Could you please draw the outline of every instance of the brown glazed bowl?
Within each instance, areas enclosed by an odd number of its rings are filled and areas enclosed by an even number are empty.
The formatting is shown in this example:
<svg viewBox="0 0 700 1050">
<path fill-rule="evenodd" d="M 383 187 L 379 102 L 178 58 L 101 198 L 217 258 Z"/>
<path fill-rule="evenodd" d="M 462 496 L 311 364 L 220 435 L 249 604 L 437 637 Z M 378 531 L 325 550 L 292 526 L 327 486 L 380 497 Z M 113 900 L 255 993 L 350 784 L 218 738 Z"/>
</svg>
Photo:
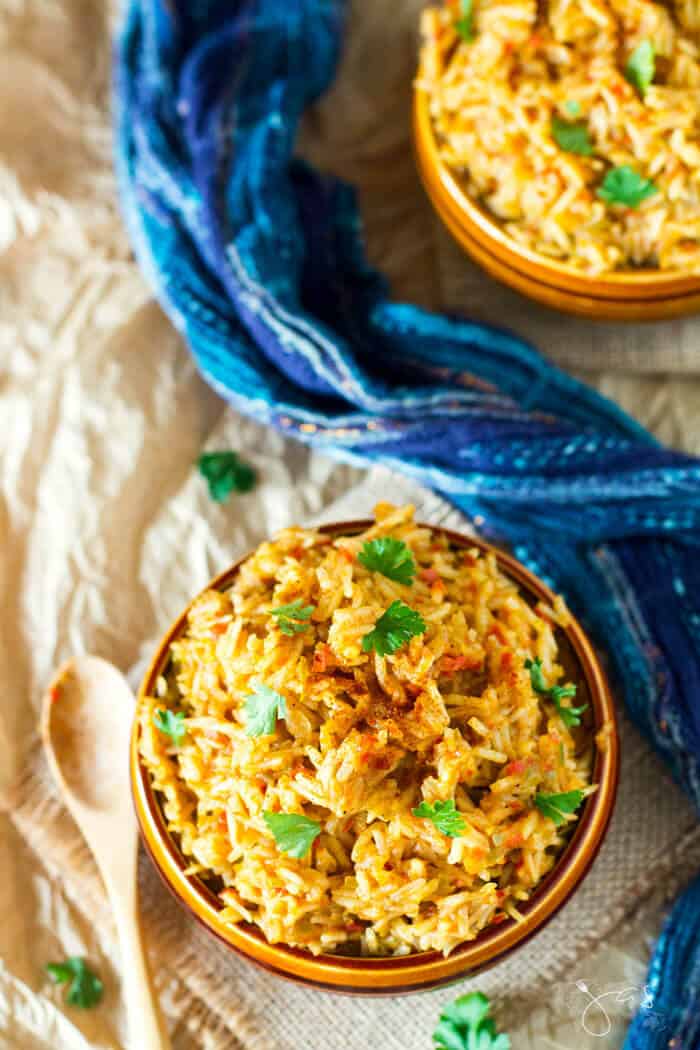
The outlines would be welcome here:
<svg viewBox="0 0 700 1050">
<path fill-rule="evenodd" d="M 613 700 L 597 655 L 579 624 L 574 620 L 558 634 L 562 662 L 569 678 L 574 678 L 589 705 L 589 731 L 595 733 L 607 726 L 607 748 L 596 750 L 593 777 L 599 789 L 587 798 L 572 836 L 556 864 L 522 908 L 523 921 L 508 920 L 484 931 L 475 939 L 456 948 L 446 957 L 434 951 L 400 957 L 368 958 L 312 954 L 306 951 L 267 942 L 261 932 L 248 924 L 226 925 L 219 918 L 221 903 L 200 877 L 184 874 L 187 864 L 174 837 L 168 832 L 161 806 L 140 759 L 138 723 L 134 723 L 130 759 L 131 782 L 136 812 L 144 843 L 166 886 L 188 911 L 227 947 L 273 973 L 314 987 L 351 994 L 391 995 L 436 987 L 476 973 L 500 960 L 535 934 L 574 893 L 594 860 L 607 829 L 615 801 L 619 763 L 619 744 Z M 552 602 L 554 597 L 549 589 L 514 558 L 478 539 L 433 526 L 457 546 L 494 550 L 500 567 L 534 601 Z M 184 631 L 187 609 L 174 622 L 161 641 L 140 689 L 138 702 L 154 691 L 156 679 L 165 669 L 172 640 Z M 350 535 L 370 527 L 371 521 L 355 521 L 324 526 L 322 532 Z M 208 587 L 223 590 L 230 586 L 242 562 L 238 562 L 213 580 Z"/>
<path fill-rule="evenodd" d="M 531 251 L 510 238 L 494 218 L 469 195 L 441 158 L 430 115 L 429 92 L 417 86 L 414 92 L 413 119 L 414 144 L 419 172 L 425 189 L 437 213 L 458 242 L 475 261 L 493 277 L 545 306 L 597 320 L 641 321 L 666 319 L 700 312 L 700 276 L 696 274 L 649 269 L 623 270 L 601 275 L 589 275 L 574 267 Z"/>
</svg>

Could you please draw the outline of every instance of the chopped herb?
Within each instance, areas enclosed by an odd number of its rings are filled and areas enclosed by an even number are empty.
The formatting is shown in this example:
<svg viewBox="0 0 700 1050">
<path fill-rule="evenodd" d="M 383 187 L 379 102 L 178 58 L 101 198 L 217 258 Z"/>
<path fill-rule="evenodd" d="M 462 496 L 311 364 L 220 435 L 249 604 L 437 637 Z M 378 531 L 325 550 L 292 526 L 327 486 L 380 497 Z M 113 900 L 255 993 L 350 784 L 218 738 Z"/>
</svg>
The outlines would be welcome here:
<svg viewBox="0 0 700 1050">
<path fill-rule="evenodd" d="M 474 39 L 473 16 L 473 0 L 460 0 L 460 16 L 455 23 L 455 30 L 465 41 L 470 42 Z"/>
<path fill-rule="evenodd" d="M 462 815 L 456 809 L 454 799 L 449 799 L 443 802 L 438 800 L 433 804 L 423 802 L 417 807 L 412 810 L 414 816 L 431 820 L 437 829 L 443 834 L 451 838 L 459 837 L 464 831 L 467 825 Z"/>
<path fill-rule="evenodd" d="M 205 453 L 200 456 L 197 462 L 199 472 L 207 480 L 210 496 L 216 502 L 223 502 L 233 491 L 243 493 L 250 491 L 255 486 L 256 474 L 252 467 L 240 460 L 236 452 L 232 451 L 218 451 Z"/>
<path fill-rule="evenodd" d="M 315 608 L 313 605 L 303 606 L 303 600 L 299 599 L 289 604 L 280 606 L 271 610 L 271 615 L 277 619 L 278 627 L 283 634 L 288 635 L 304 632 L 309 626 L 308 622 Z"/>
<path fill-rule="evenodd" d="M 289 856 L 301 859 L 307 855 L 313 843 L 321 831 L 321 826 L 318 822 L 299 814 L 287 814 L 264 811 L 263 816 L 266 823 L 273 835 L 278 848 Z"/>
<path fill-rule="evenodd" d="M 578 100 L 571 99 L 564 102 L 564 108 L 569 115 L 574 118 L 578 117 L 581 112 L 581 106 Z"/>
<path fill-rule="evenodd" d="M 598 196 L 608 204 L 621 204 L 631 208 L 636 208 L 644 200 L 658 193 L 658 189 L 652 181 L 645 179 L 628 164 L 609 170 L 597 192 Z"/>
<path fill-rule="evenodd" d="M 392 537 L 381 537 L 365 542 L 358 556 L 358 560 L 363 566 L 371 571 L 375 571 L 396 582 L 410 586 L 416 573 L 416 565 L 411 551 L 405 543 Z"/>
<path fill-rule="evenodd" d="M 395 600 L 376 622 L 374 627 L 362 640 L 362 647 L 365 652 L 374 651 L 381 656 L 394 653 L 412 638 L 425 632 L 427 628 L 422 616 L 400 600 Z"/>
<path fill-rule="evenodd" d="M 552 136 L 561 149 L 567 152 L 584 156 L 589 156 L 594 152 L 586 124 L 582 123 L 570 123 L 554 115 L 551 124 Z"/>
<path fill-rule="evenodd" d="M 173 743 L 177 746 L 181 743 L 186 733 L 186 728 L 184 724 L 185 712 L 179 712 L 175 713 L 168 709 L 157 709 L 154 715 L 153 722 L 157 729 L 163 734 L 171 737 Z"/>
<path fill-rule="evenodd" d="M 70 957 L 62 963 L 48 963 L 46 969 L 53 982 L 59 985 L 67 984 L 68 988 L 65 999 L 68 1004 L 84 1009 L 88 1009 L 97 1005 L 103 996 L 103 983 L 90 969 L 82 958 L 76 957 Z"/>
<path fill-rule="evenodd" d="M 483 993 L 471 992 L 457 998 L 453 1003 L 442 1010 L 438 1025 L 433 1034 L 434 1045 L 437 1050 L 510 1050 L 511 1044 L 509 1036 L 505 1034 L 498 1034 L 493 1020 L 490 1016 L 490 1004 L 488 999 Z"/>
<path fill-rule="evenodd" d="M 549 794 L 537 793 L 535 797 L 535 804 L 542 814 L 552 820 L 557 827 L 565 823 L 567 815 L 574 813 L 582 803 L 584 796 L 583 790 L 572 790 L 572 791 L 556 794 Z"/>
<path fill-rule="evenodd" d="M 255 684 L 255 692 L 247 696 L 245 703 L 246 734 L 251 737 L 257 737 L 272 734 L 275 729 L 277 719 L 286 717 L 286 705 L 284 697 L 262 683 Z"/>
<path fill-rule="evenodd" d="M 564 705 L 561 700 L 576 697 L 577 688 L 575 684 L 548 687 L 545 682 L 542 671 L 542 663 L 538 657 L 533 660 L 526 660 L 525 667 L 529 669 L 532 688 L 539 694 L 552 702 L 565 725 L 569 728 L 580 725 L 581 721 L 580 715 L 588 708 L 587 704 L 576 707 Z"/>
<path fill-rule="evenodd" d="M 625 68 L 625 77 L 638 91 L 641 97 L 644 98 L 646 91 L 654 79 L 655 71 L 655 49 L 651 40 L 642 40 L 631 54 Z"/>
</svg>

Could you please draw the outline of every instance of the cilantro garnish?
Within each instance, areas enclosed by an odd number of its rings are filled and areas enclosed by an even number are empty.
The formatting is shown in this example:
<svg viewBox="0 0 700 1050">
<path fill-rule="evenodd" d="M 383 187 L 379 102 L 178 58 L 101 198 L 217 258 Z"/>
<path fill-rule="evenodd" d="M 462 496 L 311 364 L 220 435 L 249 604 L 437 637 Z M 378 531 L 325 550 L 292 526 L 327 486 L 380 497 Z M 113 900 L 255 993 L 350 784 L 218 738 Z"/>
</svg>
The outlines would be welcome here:
<svg viewBox="0 0 700 1050">
<path fill-rule="evenodd" d="M 395 600 L 376 622 L 374 627 L 362 640 L 362 647 L 365 652 L 374 651 L 381 656 L 394 653 L 412 638 L 425 632 L 427 628 L 422 616 L 400 600 Z"/>
<path fill-rule="evenodd" d="M 597 192 L 598 196 L 608 204 L 621 204 L 631 208 L 636 208 L 644 200 L 658 193 L 658 189 L 652 181 L 645 179 L 628 164 L 609 170 Z"/>
<path fill-rule="evenodd" d="M 158 709 L 155 713 L 153 719 L 154 724 L 159 731 L 165 735 L 170 736 L 173 742 L 176 746 L 180 744 L 186 734 L 186 728 L 184 724 L 185 715 L 183 711 L 175 713 L 168 709 Z"/>
<path fill-rule="evenodd" d="M 437 801 L 433 804 L 423 802 L 411 811 L 414 816 L 431 820 L 437 829 L 443 834 L 452 838 L 459 837 L 464 831 L 466 827 L 466 822 L 461 814 L 456 809 L 454 799 L 449 799 L 445 801 Z"/>
<path fill-rule="evenodd" d="M 584 796 L 583 790 L 577 790 L 556 794 L 549 794 L 537 793 L 535 797 L 535 804 L 542 814 L 552 820 L 557 827 L 565 823 L 567 815 L 574 813 L 582 803 Z"/>
<path fill-rule="evenodd" d="M 590 156 L 593 152 L 593 146 L 590 140 L 586 123 L 570 123 L 554 115 L 551 122 L 551 130 L 552 136 L 561 149 L 567 152 L 584 156 Z"/>
<path fill-rule="evenodd" d="M 280 606 L 271 610 L 271 615 L 276 618 L 279 629 L 284 635 L 292 635 L 303 632 L 309 627 L 308 621 L 316 607 L 312 605 L 304 606 L 302 600 L 298 599 L 289 604 Z"/>
<path fill-rule="evenodd" d="M 369 541 L 365 542 L 358 556 L 358 560 L 363 566 L 371 571 L 375 571 L 396 582 L 407 585 L 411 585 L 416 572 L 416 565 L 411 551 L 403 541 L 390 537 L 380 537 Z"/>
<path fill-rule="evenodd" d="M 581 112 L 581 106 L 579 101 L 574 99 L 570 99 L 564 102 L 564 108 L 569 115 L 574 118 L 578 117 Z"/>
<path fill-rule="evenodd" d="M 98 1004 L 103 994 L 103 983 L 89 968 L 83 959 L 78 957 L 70 957 L 62 963 L 48 963 L 46 969 L 53 982 L 59 985 L 67 984 L 68 988 L 65 999 L 68 1004 L 84 1009 L 92 1008 Z"/>
<path fill-rule="evenodd" d="M 307 855 L 313 843 L 321 831 L 321 826 L 318 822 L 299 814 L 287 814 L 264 811 L 263 816 L 266 823 L 272 833 L 278 848 L 289 856 L 301 859 Z"/>
<path fill-rule="evenodd" d="M 198 471 L 207 480 L 210 496 L 216 502 L 224 502 L 232 491 L 243 493 L 250 491 L 254 486 L 256 479 L 256 474 L 252 467 L 240 460 L 236 452 L 232 451 L 216 451 L 202 454 L 197 461 Z"/>
<path fill-rule="evenodd" d="M 261 682 L 255 685 L 255 692 L 248 695 L 245 702 L 246 735 L 253 737 L 268 735 L 274 732 L 277 719 L 286 717 L 286 703 L 285 698 Z"/>
<path fill-rule="evenodd" d="M 509 1036 L 505 1034 L 498 1034 L 493 1020 L 490 1016 L 490 1004 L 488 999 L 483 993 L 471 992 L 459 997 L 441 1012 L 438 1025 L 433 1034 L 434 1046 L 439 1050 L 510 1050 L 511 1044 Z"/>
<path fill-rule="evenodd" d="M 474 39 L 473 18 L 473 0 L 460 0 L 460 16 L 454 23 L 456 32 L 465 40 L 469 42 Z"/>
<path fill-rule="evenodd" d="M 580 716 L 587 709 L 588 705 L 584 704 L 579 707 L 567 706 L 562 704 L 562 700 L 575 697 L 577 689 L 575 684 L 560 686 L 556 685 L 549 687 L 545 683 L 542 671 L 542 663 L 538 657 L 533 660 L 526 660 L 525 666 L 530 672 L 530 678 L 532 687 L 536 692 L 552 702 L 565 725 L 569 728 L 580 725 L 581 720 Z"/>
<path fill-rule="evenodd" d="M 642 40 L 631 54 L 625 68 L 625 77 L 638 91 L 643 99 L 647 89 L 652 82 L 655 74 L 655 49 L 651 40 Z"/>
</svg>

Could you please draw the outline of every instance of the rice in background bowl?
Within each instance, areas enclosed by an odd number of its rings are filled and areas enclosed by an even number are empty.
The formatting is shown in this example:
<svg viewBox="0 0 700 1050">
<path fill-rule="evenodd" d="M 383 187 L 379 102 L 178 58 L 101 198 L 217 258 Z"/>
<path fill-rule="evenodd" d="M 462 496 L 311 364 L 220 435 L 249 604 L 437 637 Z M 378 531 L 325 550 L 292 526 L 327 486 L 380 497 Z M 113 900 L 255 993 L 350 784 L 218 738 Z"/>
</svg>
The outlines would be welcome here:
<svg viewBox="0 0 700 1050">
<path fill-rule="evenodd" d="M 377 507 L 377 524 L 361 536 L 342 536 L 289 528 L 246 560 L 228 592 L 207 591 L 191 606 L 185 633 L 171 644 L 171 665 L 139 710 L 141 757 L 162 802 L 169 829 L 192 862 L 190 869 L 215 887 L 223 904 L 222 921 L 254 923 L 271 943 L 283 943 L 319 953 L 400 954 L 434 949 L 445 953 L 516 911 L 555 862 L 577 817 L 571 811 L 557 824 L 540 800 L 564 793 L 589 793 L 594 744 L 590 733 L 561 711 L 579 700 L 537 692 L 525 661 L 537 659 L 547 688 L 562 680 L 556 623 L 566 623 L 566 608 L 531 608 L 489 553 L 452 547 L 445 535 L 412 522 L 412 508 Z M 425 628 L 384 657 L 362 643 L 394 602 L 402 602 L 420 617 Z M 405 545 L 416 570 L 410 583 L 400 583 L 363 564 L 364 545 L 385 536 Z M 269 732 L 258 734 L 250 701 L 262 688 L 284 702 Z M 273 828 L 278 816 L 303 820 L 314 836 L 303 855 Z M 162 729 L 165 714 L 180 719 L 186 734 L 177 744 Z M 287 621 L 270 611 L 292 605 L 301 615 Z"/>
<path fill-rule="evenodd" d="M 493 0 L 448 0 L 440 7 L 429 7 L 423 14 L 420 87 L 429 93 L 431 116 L 443 162 L 463 180 L 470 196 L 485 208 L 520 246 L 593 275 L 639 267 L 700 274 L 700 8 L 695 1 L 665 5 L 643 0 L 518 0 L 506 4 Z M 631 204 L 601 198 L 613 171 L 631 171 L 646 195 Z"/>
</svg>

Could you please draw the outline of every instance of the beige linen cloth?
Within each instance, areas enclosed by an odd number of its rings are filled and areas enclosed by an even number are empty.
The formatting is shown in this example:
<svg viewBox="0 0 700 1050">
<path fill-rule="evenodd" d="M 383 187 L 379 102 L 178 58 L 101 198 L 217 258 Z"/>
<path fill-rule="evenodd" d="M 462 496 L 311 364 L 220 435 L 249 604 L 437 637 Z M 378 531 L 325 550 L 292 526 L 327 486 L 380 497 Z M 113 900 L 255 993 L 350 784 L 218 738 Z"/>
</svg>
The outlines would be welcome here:
<svg viewBox="0 0 700 1050">
<path fill-rule="evenodd" d="M 106 1050 L 124 1045 L 124 1015 L 119 993 L 119 960 L 100 885 L 72 824 L 53 796 L 36 745 L 35 727 L 41 692 L 57 662 L 75 652 L 95 651 L 136 677 L 159 632 L 208 578 L 266 535 L 289 522 L 365 513 L 379 495 L 415 501 L 423 518 L 455 520 L 441 502 L 401 478 L 345 467 L 234 416 L 204 387 L 179 339 L 152 301 L 137 271 L 119 218 L 111 165 L 108 105 L 110 15 L 97 0 L 0 0 L 0 326 L 1 376 L 0 643 L 4 676 L 0 713 L 0 785 L 5 803 L 0 829 L 0 1050 Z M 596 326 L 542 311 L 493 283 L 466 261 L 435 220 L 418 186 L 410 151 L 409 106 L 419 0 L 356 0 L 353 10 L 338 84 L 306 121 L 302 148 L 309 157 L 360 185 L 372 258 L 392 277 L 397 296 L 509 324 L 620 402 L 667 442 L 700 453 L 700 320 L 641 327 Z M 628 1016 L 642 994 L 648 941 L 657 931 L 665 901 L 700 865 L 700 838 L 688 805 L 634 731 L 625 725 L 622 786 L 614 826 L 598 862 L 577 897 L 532 944 L 474 982 L 493 997 L 516 1050 L 610 1050 L 621 1045 Z M 349 1000 L 288 985 L 224 955 L 164 895 L 145 860 L 141 871 L 144 912 L 156 970 L 179 1050 L 360 1050 L 372 1044 L 391 1050 L 427 1050 L 440 1006 L 457 994 L 450 989 L 400 1000 Z M 219 507 L 210 501 L 191 464 L 203 446 L 238 448 L 260 473 L 257 490 Z M 106 980 L 106 998 L 98 1010 L 82 1014 L 67 1009 L 42 975 L 44 963 L 71 954 L 87 954 Z"/>
</svg>

